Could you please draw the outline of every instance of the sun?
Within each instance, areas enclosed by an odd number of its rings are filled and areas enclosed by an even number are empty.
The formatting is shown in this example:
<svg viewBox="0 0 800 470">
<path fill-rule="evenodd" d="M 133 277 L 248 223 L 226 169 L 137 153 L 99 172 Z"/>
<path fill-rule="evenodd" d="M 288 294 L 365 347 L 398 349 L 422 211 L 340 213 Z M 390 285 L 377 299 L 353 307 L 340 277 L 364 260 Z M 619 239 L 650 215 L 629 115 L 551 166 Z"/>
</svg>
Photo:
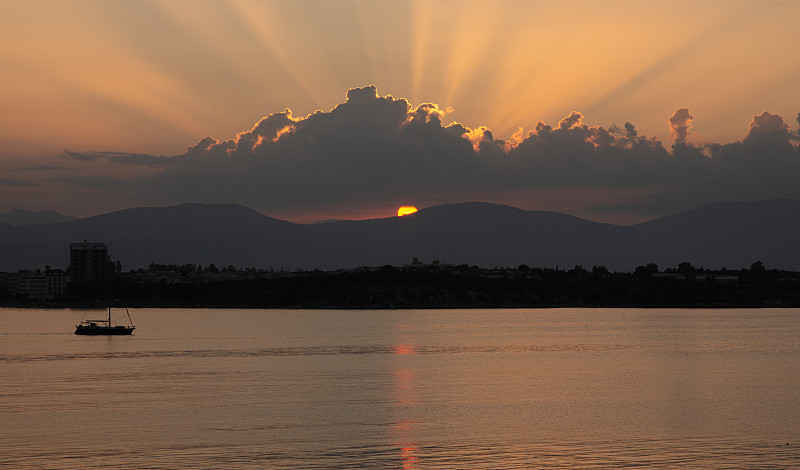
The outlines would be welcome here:
<svg viewBox="0 0 800 470">
<path fill-rule="evenodd" d="M 398 209 L 397 213 L 398 217 L 410 214 L 417 212 L 417 208 L 413 206 L 402 206 Z"/>
</svg>

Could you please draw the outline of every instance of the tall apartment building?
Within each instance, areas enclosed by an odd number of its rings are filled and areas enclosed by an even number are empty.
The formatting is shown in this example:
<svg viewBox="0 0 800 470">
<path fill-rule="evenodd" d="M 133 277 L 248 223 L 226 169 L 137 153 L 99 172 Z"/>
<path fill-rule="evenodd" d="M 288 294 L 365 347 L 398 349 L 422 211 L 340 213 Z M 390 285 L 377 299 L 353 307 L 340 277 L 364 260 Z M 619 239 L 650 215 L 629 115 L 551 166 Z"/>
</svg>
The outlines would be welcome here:
<svg viewBox="0 0 800 470">
<path fill-rule="evenodd" d="M 88 283 L 107 283 L 110 275 L 110 259 L 108 253 L 108 248 L 105 243 L 89 242 L 85 241 L 81 243 L 70 243 L 70 282 L 79 284 Z"/>
</svg>

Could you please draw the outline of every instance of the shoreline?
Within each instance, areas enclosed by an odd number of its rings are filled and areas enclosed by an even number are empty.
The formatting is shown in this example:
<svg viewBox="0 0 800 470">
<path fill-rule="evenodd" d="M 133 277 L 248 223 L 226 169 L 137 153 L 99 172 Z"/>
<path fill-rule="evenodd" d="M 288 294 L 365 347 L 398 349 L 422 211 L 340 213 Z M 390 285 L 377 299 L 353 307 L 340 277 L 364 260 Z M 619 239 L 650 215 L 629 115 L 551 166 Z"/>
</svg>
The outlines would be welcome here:
<svg viewBox="0 0 800 470">
<path fill-rule="evenodd" d="M 737 276 L 703 273 L 687 276 L 665 274 L 589 272 L 585 270 L 514 269 L 461 271 L 441 269 L 417 269 L 407 270 L 385 267 L 370 271 L 322 272 L 299 272 L 263 278 L 205 281 L 182 279 L 172 282 L 143 282 L 129 275 L 120 275 L 111 295 L 113 306 L 139 308 L 345 309 L 383 310 L 394 309 L 623 308 L 800 308 L 800 273 L 780 271 L 737 271 Z M 0 307 L 17 308 L 65 308 L 91 310 L 107 308 L 109 301 L 108 287 L 95 285 L 74 288 L 69 296 L 52 299 L 0 298 Z"/>
</svg>

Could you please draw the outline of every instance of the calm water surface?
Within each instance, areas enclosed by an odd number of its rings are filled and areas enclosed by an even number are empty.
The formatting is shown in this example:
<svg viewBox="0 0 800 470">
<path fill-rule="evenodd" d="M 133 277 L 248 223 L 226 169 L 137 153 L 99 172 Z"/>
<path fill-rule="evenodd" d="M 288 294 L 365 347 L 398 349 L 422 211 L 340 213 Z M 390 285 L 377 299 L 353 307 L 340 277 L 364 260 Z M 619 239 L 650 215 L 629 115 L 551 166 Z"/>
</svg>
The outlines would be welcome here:
<svg viewBox="0 0 800 470">
<path fill-rule="evenodd" d="M 323 311 L 304 310 L 131 310 L 138 329 L 129 337 L 81 337 L 71 333 L 85 311 L 0 309 L 0 468 L 297 469 L 393 468 L 402 469 L 611 468 L 798 469 L 800 460 L 800 309 L 714 310 L 657 310 L 635 309 Z"/>
</svg>

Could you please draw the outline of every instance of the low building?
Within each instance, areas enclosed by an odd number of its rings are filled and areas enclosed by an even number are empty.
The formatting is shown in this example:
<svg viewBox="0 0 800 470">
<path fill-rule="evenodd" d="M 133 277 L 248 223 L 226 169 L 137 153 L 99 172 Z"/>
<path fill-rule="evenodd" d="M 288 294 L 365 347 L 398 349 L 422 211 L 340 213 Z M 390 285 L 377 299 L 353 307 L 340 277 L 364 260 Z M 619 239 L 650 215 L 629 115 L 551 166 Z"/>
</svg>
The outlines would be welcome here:
<svg viewBox="0 0 800 470">
<path fill-rule="evenodd" d="M 10 281 L 12 274 L 5 272 L 0 272 L 0 298 L 6 298 L 10 297 Z"/>
<path fill-rule="evenodd" d="M 695 277 L 695 281 L 700 281 L 713 282 L 725 284 L 738 284 L 738 276 L 729 275 L 707 274 L 700 274 Z"/>
<path fill-rule="evenodd" d="M 14 273 L 2 273 L 0 276 L 0 297 L 5 298 L 11 297 L 24 298 L 35 300 L 43 300 L 64 297 L 67 293 L 69 278 L 63 270 L 53 270 L 48 268 L 44 271 L 38 270 L 25 270 Z"/>
<path fill-rule="evenodd" d="M 46 270 L 48 285 L 48 296 L 51 298 L 57 298 L 66 296 L 68 292 L 69 280 L 67 273 L 60 269 L 53 269 L 47 268 Z"/>
<path fill-rule="evenodd" d="M 10 292 L 13 297 L 26 297 L 30 299 L 42 300 L 49 298 L 47 273 L 39 270 L 34 271 L 22 271 L 12 274 L 10 281 Z"/>
</svg>

